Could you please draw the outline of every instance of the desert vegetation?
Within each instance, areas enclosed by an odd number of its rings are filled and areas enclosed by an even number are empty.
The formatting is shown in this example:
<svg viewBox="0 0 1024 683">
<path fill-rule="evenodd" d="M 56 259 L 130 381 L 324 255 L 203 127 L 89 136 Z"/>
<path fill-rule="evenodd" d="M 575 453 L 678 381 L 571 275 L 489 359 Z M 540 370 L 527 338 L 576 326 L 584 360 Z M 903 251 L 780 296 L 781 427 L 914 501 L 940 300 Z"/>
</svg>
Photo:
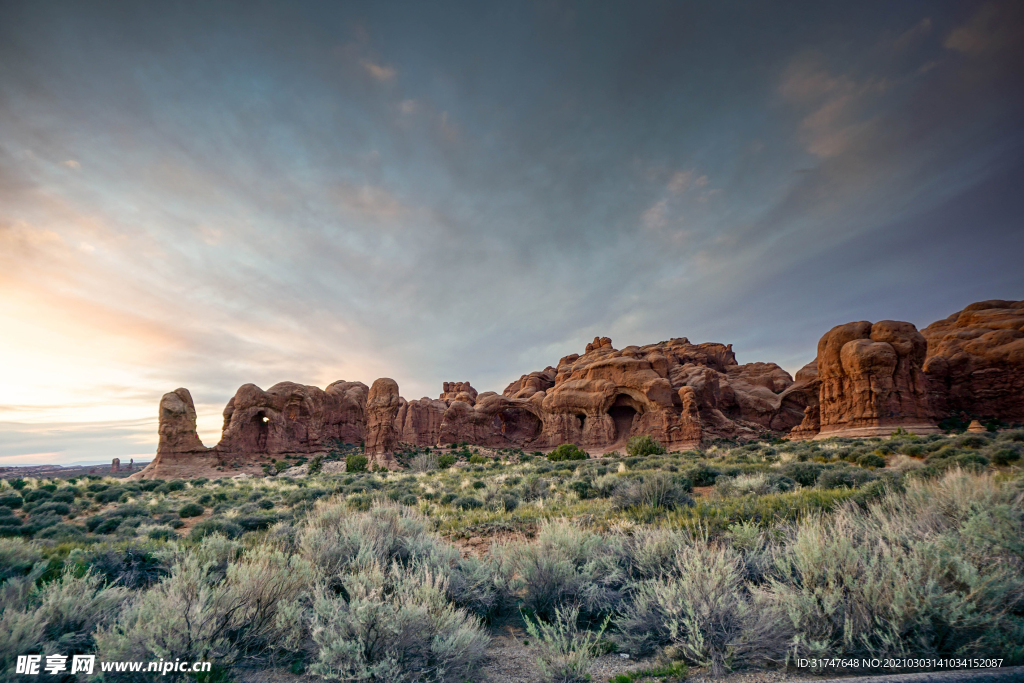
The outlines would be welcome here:
<svg viewBox="0 0 1024 683">
<path fill-rule="evenodd" d="M 95 653 L 105 660 L 203 659 L 215 663 L 207 681 L 244 680 L 246 671 L 276 667 L 326 681 L 482 681 L 493 624 L 518 624 L 545 681 L 586 681 L 591 661 L 604 652 L 628 653 L 637 667 L 619 680 L 680 680 L 695 666 L 717 675 L 741 669 L 791 666 L 796 657 L 982 656 L 1024 663 L 1024 480 L 1020 475 L 1024 430 L 995 433 L 812 442 L 713 443 L 701 451 L 666 453 L 657 442 L 630 442 L 628 453 L 582 458 L 578 448 L 564 448 L 554 457 L 514 450 L 422 449 L 401 454 L 403 472 L 371 471 L 351 448 L 317 459 L 310 475 L 290 466 L 263 478 L 134 481 L 102 478 L 4 481 L 0 493 L 0 667 L 11 672 L 17 654 Z M 126 672 L 103 680 L 134 680 Z"/>
</svg>

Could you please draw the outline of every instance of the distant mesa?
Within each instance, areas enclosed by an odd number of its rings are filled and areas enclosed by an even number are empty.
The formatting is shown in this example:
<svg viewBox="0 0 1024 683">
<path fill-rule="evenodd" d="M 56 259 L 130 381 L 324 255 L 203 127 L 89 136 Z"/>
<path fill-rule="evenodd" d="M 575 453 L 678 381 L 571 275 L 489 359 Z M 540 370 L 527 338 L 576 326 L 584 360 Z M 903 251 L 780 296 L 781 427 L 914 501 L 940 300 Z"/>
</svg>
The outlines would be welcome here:
<svg viewBox="0 0 1024 683">
<path fill-rule="evenodd" d="M 525 374 L 498 393 L 477 391 L 468 381 L 444 382 L 438 398 L 404 399 L 395 380 L 381 377 L 369 387 L 360 382 L 336 381 L 325 389 L 283 381 L 264 391 L 251 383 L 241 386 L 225 408 L 221 442 L 209 449 L 198 438 L 193 400 L 185 388 L 164 395 L 160 403 L 159 444 L 155 461 L 131 477 L 187 477 L 260 472 L 264 465 L 283 457 L 326 453 L 337 443 L 362 444 L 373 466 L 398 469 L 393 453 L 409 447 L 442 446 L 465 442 L 483 447 L 545 450 L 573 442 L 594 454 L 623 449 L 629 437 L 648 434 L 671 449 L 689 449 L 716 438 L 745 439 L 772 436 L 807 439 L 888 435 L 898 429 L 924 434 L 938 431 L 937 421 L 954 415 L 1007 420 L 1024 420 L 1024 301 L 986 301 L 971 306 L 920 331 L 909 322 L 855 322 L 837 326 L 819 339 L 817 356 L 793 377 L 775 363 L 738 363 L 731 345 L 690 342 L 686 337 L 616 350 L 608 337 L 597 337 L 579 354 L 564 356 L 556 365 Z"/>
</svg>

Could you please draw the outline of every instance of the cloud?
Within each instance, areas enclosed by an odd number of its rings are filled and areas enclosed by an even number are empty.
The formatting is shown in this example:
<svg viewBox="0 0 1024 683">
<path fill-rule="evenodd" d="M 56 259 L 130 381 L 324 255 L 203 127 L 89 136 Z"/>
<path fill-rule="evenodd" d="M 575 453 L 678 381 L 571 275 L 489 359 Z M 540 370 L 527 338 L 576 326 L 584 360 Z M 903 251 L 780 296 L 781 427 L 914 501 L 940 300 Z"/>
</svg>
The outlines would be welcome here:
<svg viewBox="0 0 1024 683">
<path fill-rule="evenodd" d="M 71 159 L 64 161 L 62 163 L 63 166 L 70 168 L 74 170 L 79 170 L 81 167 L 80 163 L 77 160 Z"/>
<path fill-rule="evenodd" d="M 1006 202 L 994 194 L 958 215 L 963 237 L 976 225 L 994 226 L 978 244 L 896 224 L 894 217 L 919 214 L 1002 168 L 994 159 L 1019 149 L 1019 79 L 996 78 L 985 89 L 959 79 L 963 60 L 939 43 L 960 18 L 938 6 L 928 22 L 833 5 L 812 13 L 753 7 L 753 20 L 736 25 L 707 8 L 661 13 L 655 5 L 628 5 L 548 34 L 526 10 L 492 15 L 469 5 L 458 16 L 412 6 L 405 20 L 373 4 L 357 9 L 340 2 L 314 12 L 267 9 L 234 19 L 205 4 L 194 20 L 224 29 L 199 43 L 183 40 L 196 28 L 175 13 L 23 12 L 0 25 L 0 62 L 7 66 L 0 116 L 0 357 L 17 359 L 0 377 L 0 402 L 13 407 L 0 439 L 10 454 L 89 451 L 107 458 L 153 448 L 158 397 L 180 385 L 193 391 L 204 441 L 215 441 L 224 405 L 240 384 L 396 378 L 406 398 L 437 394 L 440 381 L 457 377 L 499 392 L 511 379 L 582 349 L 588 338 L 611 335 L 619 346 L 679 336 L 734 343 L 742 359 L 804 364 L 823 328 L 858 317 L 896 316 L 915 306 L 945 307 L 954 284 L 972 292 L 1020 280 L 1005 264 L 1018 252 L 983 210 Z M 355 39 L 339 48 L 328 26 L 355 26 Z M 63 170 L 69 151 L 89 161 L 87 175 Z M 957 256 L 935 257 L 939 243 L 961 245 Z"/>
<path fill-rule="evenodd" d="M 963 25 L 956 28 L 950 32 L 943 43 L 946 48 L 971 57 L 978 57 L 995 53 L 1019 44 L 1024 37 L 1024 21 L 1020 3 L 1011 1 L 1004 3 L 986 3 Z"/>
<path fill-rule="evenodd" d="M 675 194 L 680 194 L 689 188 L 694 176 L 694 171 L 690 170 L 678 171 L 673 174 L 668 183 L 667 188 L 670 193 Z"/>
<path fill-rule="evenodd" d="M 396 77 L 397 73 L 396 69 L 392 67 L 377 64 L 366 59 L 359 60 L 361 65 L 370 76 L 379 81 L 384 82 L 392 81 Z"/>
<path fill-rule="evenodd" d="M 644 225 L 651 229 L 659 229 L 665 227 L 667 224 L 668 203 L 666 199 L 661 199 L 649 208 L 643 213 L 641 218 Z"/>
<path fill-rule="evenodd" d="M 334 196 L 339 207 L 348 212 L 352 212 L 381 221 L 390 221 L 409 214 L 411 210 L 396 197 L 384 188 L 365 184 L 361 185 L 354 185 L 345 183 L 335 187 Z"/>
</svg>

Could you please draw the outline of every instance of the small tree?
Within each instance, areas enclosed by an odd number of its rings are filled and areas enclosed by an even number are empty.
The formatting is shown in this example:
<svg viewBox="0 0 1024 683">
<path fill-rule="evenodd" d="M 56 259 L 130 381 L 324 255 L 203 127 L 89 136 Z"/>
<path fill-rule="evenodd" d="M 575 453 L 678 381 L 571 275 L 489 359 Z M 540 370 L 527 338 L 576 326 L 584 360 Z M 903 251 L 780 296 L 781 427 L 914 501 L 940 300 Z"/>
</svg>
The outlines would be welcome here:
<svg viewBox="0 0 1024 683">
<path fill-rule="evenodd" d="M 315 474 L 319 473 L 322 469 L 323 463 L 323 457 L 319 455 L 313 458 L 310 462 L 308 466 L 308 474 Z"/>
<path fill-rule="evenodd" d="M 354 472 L 367 472 L 368 458 L 364 455 L 357 453 L 351 453 L 346 458 L 346 471 L 351 473 Z"/>
<path fill-rule="evenodd" d="M 661 455 L 667 452 L 660 442 L 648 435 L 643 435 L 630 438 L 626 446 L 627 454 L 631 457 L 643 457 L 653 455 Z"/>
</svg>

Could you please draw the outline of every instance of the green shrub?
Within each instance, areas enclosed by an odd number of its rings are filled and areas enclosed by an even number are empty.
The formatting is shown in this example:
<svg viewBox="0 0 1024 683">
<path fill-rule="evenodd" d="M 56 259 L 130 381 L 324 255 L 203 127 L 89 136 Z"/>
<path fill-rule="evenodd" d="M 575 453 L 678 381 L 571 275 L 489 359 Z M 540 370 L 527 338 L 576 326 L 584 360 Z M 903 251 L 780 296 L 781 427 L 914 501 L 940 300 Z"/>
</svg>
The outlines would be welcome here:
<svg viewBox="0 0 1024 683">
<path fill-rule="evenodd" d="M 646 475 L 641 479 L 626 481 L 617 486 L 612 497 L 614 507 L 619 510 L 644 506 L 669 510 L 673 510 L 693 505 L 693 499 L 689 496 L 685 485 L 679 482 L 669 474 L 659 473 Z"/>
<path fill-rule="evenodd" d="M 1015 658 L 1024 655 L 1018 646 L 1020 625 L 1018 610 L 1024 598 L 1024 580 L 1018 568 L 1024 550 L 1018 542 L 1024 514 L 1017 487 L 997 483 L 993 476 L 978 476 L 955 470 L 936 481 L 910 481 L 905 494 L 891 492 L 868 504 L 868 513 L 855 506 L 844 506 L 832 516 L 802 520 L 794 537 L 776 557 L 776 577 L 770 581 L 769 598 L 788 614 L 797 631 L 792 655 L 813 657 L 828 652 L 842 651 L 845 655 L 875 657 L 962 656 L 1012 647 Z"/>
<path fill-rule="evenodd" d="M 363 472 L 367 471 L 368 459 L 365 455 L 357 453 L 351 453 L 346 458 L 346 471 L 352 473 Z"/>
<path fill-rule="evenodd" d="M 855 488 L 875 479 L 877 476 L 870 472 L 862 469 L 843 466 L 827 470 L 818 477 L 816 487 L 823 489 L 846 488 Z"/>
<path fill-rule="evenodd" d="M 447 493 L 443 494 L 439 500 L 440 504 L 448 505 L 457 499 L 457 495 L 448 491 Z"/>
<path fill-rule="evenodd" d="M 490 462 L 489 458 L 482 456 L 478 454 L 474 454 L 469 458 L 468 462 L 471 464 L 484 464 Z"/>
<path fill-rule="evenodd" d="M 1012 462 L 1020 461 L 1021 455 L 1018 450 L 1011 448 L 1002 448 L 995 451 L 991 454 L 991 462 L 996 465 L 1003 466 L 1009 465 Z"/>
<path fill-rule="evenodd" d="M 312 475 L 317 474 L 322 471 L 323 463 L 323 457 L 317 454 L 310 462 L 307 470 L 308 474 Z"/>
<path fill-rule="evenodd" d="M 243 533 L 243 529 L 237 524 L 224 518 L 215 517 L 198 522 L 191 530 L 189 535 L 192 540 L 200 540 L 207 536 L 214 534 L 219 534 L 231 539 L 237 538 Z"/>
<path fill-rule="evenodd" d="M 109 546 L 105 548 L 97 549 L 86 555 L 86 564 L 110 585 L 119 585 L 134 590 L 147 588 L 170 574 L 170 568 L 158 555 L 151 544 L 133 544 L 127 546 L 117 547 Z M 172 537 L 177 536 L 171 532 Z"/>
<path fill-rule="evenodd" d="M 49 491 L 41 489 L 33 489 L 35 490 L 30 490 L 23 493 L 23 498 L 25 503 L 29 503 L 52 500 L 53 494 Z"/>
<path fill-rule="evenodd" d="M 406 573 L 395 567 L 387 569 L 371 567 L 341 578 L 345 599 L 326 591 L 319 591 L 314 601 L 312 635 L 317 658 L 310 667 L 311 672 L 324 678 L 365 681 L 391 681 L 399 683 L 428 680 L 444 683 L 459 683 L 477 677 L 479 667 L 485 657 L 488 638 L 478 622 L 464 611 L 447 604 L 444 598 L 444 580 L 420 573 Z M 423 671 L 430 671 L 428 679 L 422 676 Z"/>
<path fill-rule="evenodd" d="M 534 542 L 516 542 L 492 549 L 503 573 L 505 586 L 510 595 L 520 595 L 523 606 L 547 621 L 555 619 L 557 610 L 569 606 L 579 606 L 582 619 L 594 620 L 611 613 L 621 605 L 626 577 L 619 563 L 620 539 L 600 535 L 590 530 L 581 529 L 566 520 L 546 521 L 541 527 Z"/>
<path fill-rule="evenodd" d="M 645 654 L 670 643 L 688 660 L 708 668 L 716 675 L 751 662 L 784 658 L 791 632 L 786 626 L 784 615 L 749 593 L 744 584 L 744 564 L 741 555 L 726 546 L 699 544 L 681 547 L 676 553 L 670 569 L 658 578 L 642 582 L 636 588 L 634 599 L 625 607 L 617 623 L 619 643 L 633 652 Z"/>
<path fill-rule="evenodd" d="M 783 466 L 781 470 L 782 474 L 794 480 L 799 484 L 806 487 L 814 486 L 818 478 L 827 467 L 821 463 L 809 462 L 790 462 Z"/>
<path fill-rule="evenodd" d="M 43 558 L 39 548 L 19 538 L 0 539 L 0 584 L 13 577 L 21 576 L 28 573 L 35 563 L 39 562 Z"/>
<path fill-rule="evenodd" d="M 443 454 L 437 457 L 437 464 L 438 468 L 443 469 L 447 469 L 451 467 L 455 464 L 457 459 L 454 455 L 450 454 Z"/>
<path fill-rule="evenodd" d="M 179 479 L 175 479 L 168 482 L 166 484 L 167 491 L 172 492 L 180 491 L 186 489 L 186 484 L 183 480 Z"/>
<path fill-rule="evenodd" d="M 579 611 L 577 607 L 557 608 L 552 623 L 546 623 L 540 620 L 531 620 L 527 614 L 523 615 L 527 631 L 536 643 L 537 661 L 545 683 L 584 683 L 591 680 L 589 672 L 593 660 L 599 653 L 599 642 L 607 624 L 607 619 L 597 631 L 582 631 L 577 626 Z"/>
<path fill-rule="evenodd" d="M 987 438 L 977 434 L 969 434 L 957 440 L 957 446 L 961 448 L 976 449 L 983 448 L 989 444 L 990 440 Z"/>
<path fill-rule="evenodd" d="M 554 449 L 547 455 L 547 459 L 552 462 L 567 461 L 586 460 L 590 457 L 587 453 L 574 444 L 561 444 Z"/>
<path fill-rule="evenodd" d="M 0 507 L 5 507 L 11 509 L 17 509 L 22 507 L 24 500 L 21 496 L 10 494 L 0 496 Z"/>
<path fill-rule="evenodd" d="M 695 465 L 684 470 L 684 475 L 691 481 L 693 486 L 698 487 L 713 486 L 720 472 L 710 467 L 706 464 L 702 462 Z"/>
<path fill-rule="evenodd" d="M 66 503 L 53 501 L 43 503 L 33 508 L 31 512 L 32 516 L 37 516 L 50 513 L 62 516 L 69 514 L 70 508 Z"/>
<path fill-rule="evenodd" d="M 885 459 L 881 456 L 875 453 L 868 453 L 870 454 L 861 455 L 857 460 L 857 464 L 863 467 L 872 469 L 876 468 L 885 467 L 886 463 Z"/>
<path fill-rule="evenodd" d="M 666 453 L 666 449 L 662 445 L 662 444 L 649 435 L 631 437 L 627 442 L 626 451 L 630 457 L 644 457 L 652 455 L 661 455 Z"/>
<path fill-rule="evenodd" d="M 454 505 L 460 509 L 463 510 L 477 509 L 483 506 L 483 502 L 472 496 L 460 496 L 454 501 Z"/>
<path fill-rule="evenodd" d="M 127 505 L 121 505 L 116 508 L 95 516 L 89 518 L 85 523 L 88 530 L 98 533 L 108 533 L 116 529 L 125 518 L 138 518 L 147 519 L 151 517 L 151 513 L 149 509 L 141 505 L 129 504 Z M 102 525 L 106 525 L 102 531 L 98 528 Z"/>
<path fill-rule="evenodd" d="M 187 503 L 179 509 L 178 513 L 181 518 L 197 517 L 203 515 L 206 509 L 201 505 L 197 503 Z"/>
<path fill-rule="evenodd" d="M 486 487 L 486 485 L 483 481 L 479 480 L 474 480 L 471 485 L 473 489 L 482 489 Z"/>
<path fill-rule="evenodd" d="M 66 488 L 59 491 L 54 494 L 52 500 L 56 502 L 73 503 L 75 498 L 75 491 L 71 489 Z"/>
<path fill-rule="evenodd" d="M 206 538 L 196 550 L 179 559 L 170 577 L 128 602 L 114 624 L 96 631 L 96 646 L 100 658 L 122 660 L 153 660 L 174 653 L 179 657 L 228 665 L 241 656 L 251 656 L 278 646 L 296 648 L 306 636 L 298 607 L 299 596 L 315 581 L 310 568 L 302 558 L 264 549 L 254 550 L 236 561 L 224 561 L 223 539 Z M 211 581 L 211 570 L 215 570 L 215 578 Z"/>
<path fill-rule="evenodd" d="M 279 460 L 274 463 L 275 472 L 279 473 L 283 471 L 289 467 L 289 464 L 283 460 Z"/>
</svg>

